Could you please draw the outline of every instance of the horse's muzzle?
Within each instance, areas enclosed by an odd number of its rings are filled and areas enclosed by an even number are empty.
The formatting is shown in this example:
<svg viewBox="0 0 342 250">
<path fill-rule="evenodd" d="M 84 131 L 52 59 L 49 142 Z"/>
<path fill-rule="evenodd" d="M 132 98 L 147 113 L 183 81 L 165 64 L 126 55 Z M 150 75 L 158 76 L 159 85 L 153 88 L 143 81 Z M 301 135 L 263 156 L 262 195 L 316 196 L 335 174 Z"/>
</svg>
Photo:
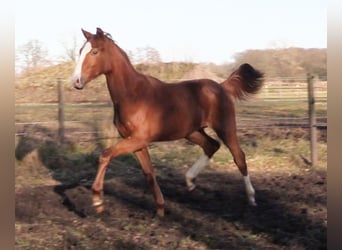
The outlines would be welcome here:
<svg viewBox="0 0 342 250">
<path fill-rule="evenodd" d="M 74 87 L 75 88 L 79 90 L 83 89 L 84 88 L 84 84 L 82 82 L 80 78 L 75 78 L 77 79 L 73 79 L 73 83 Z"/>
</svg>

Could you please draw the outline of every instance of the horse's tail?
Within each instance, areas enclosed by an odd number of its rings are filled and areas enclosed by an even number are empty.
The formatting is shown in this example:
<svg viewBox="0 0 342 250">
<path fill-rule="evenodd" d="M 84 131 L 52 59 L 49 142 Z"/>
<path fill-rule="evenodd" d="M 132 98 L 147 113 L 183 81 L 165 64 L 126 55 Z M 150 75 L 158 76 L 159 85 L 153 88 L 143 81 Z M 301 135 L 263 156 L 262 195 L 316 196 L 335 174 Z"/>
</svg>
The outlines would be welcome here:
<svg viewBox="0 0 342 250">
<path fill-rule="evenodd" d="M 223 82 L 222 85 L 227 92 L 231 95 L 237 99 L 242 100 L 246 99 L 249 95 L 257 93 L 263 85 L 264 78 L 263 80 L 264 75 L 263 73 L 255 69 L 248 63 L 243 64 L 228 77 L 228 79 Z"/>
</svg>

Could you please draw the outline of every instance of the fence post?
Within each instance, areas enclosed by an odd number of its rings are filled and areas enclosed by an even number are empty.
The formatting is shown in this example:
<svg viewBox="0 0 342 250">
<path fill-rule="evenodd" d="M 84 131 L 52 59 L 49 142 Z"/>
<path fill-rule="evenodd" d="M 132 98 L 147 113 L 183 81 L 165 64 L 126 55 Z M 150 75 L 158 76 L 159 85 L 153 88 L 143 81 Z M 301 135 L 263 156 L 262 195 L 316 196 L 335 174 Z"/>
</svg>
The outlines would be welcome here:
<svg viewBox="0 0 342 250">
<path fill-rule="evenodd" d="M 314 86 L 314 76 L 310 74 L 309 73 L 307 77 L 308 87 L 308 102 L 309 108 L 308 106 L 309 118 L 310 139 L 311 163 L 313 167 L 317 165 L 317 137 L 316 124 L 315 107 Z"/>
<path fill-rule="evenodd" d="M 63 84 L 62 79 L 58 78 L 57 80 L 58 86 L 58 120 L 59 124 L 58 131 L 58 140 L 60 144 L 63 144 L 64 142 L 64 103 L 63 88 Z"/>
</svg>

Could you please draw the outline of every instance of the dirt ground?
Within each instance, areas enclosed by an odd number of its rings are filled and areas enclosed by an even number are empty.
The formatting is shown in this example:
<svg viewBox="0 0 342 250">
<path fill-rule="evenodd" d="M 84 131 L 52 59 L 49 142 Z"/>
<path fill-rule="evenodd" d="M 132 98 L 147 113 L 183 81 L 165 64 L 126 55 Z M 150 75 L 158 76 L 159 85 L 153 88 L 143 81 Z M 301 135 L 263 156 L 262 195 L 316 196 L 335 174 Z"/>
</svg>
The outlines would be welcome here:
<svg viewBox="0 0 342 250">
<path fill-rule="evenodd" d="M 92 167 L 90 171 L 79 176 L 72 181 L 64 182 L 62 177 L 46 170 L 48 166 L 40 152 L 33 151 L 16 165 L 16 230 L 15 249 L 176 249 L 326 249 L 327 233 L 327 189 L 326 168 L 314 169 L 310 168 L 300 169 L 296 166 L 290 165 L 281 169 L 277 168 L 276 161 L 273 166 L 250 168 L 251 179 L 256 190 L 257 208 L 248 206 L 242 178 L 233 163 L 218 167 L 212 164 L 197 179 L 197 188 L 192 193 L 186 190 L 184 181 L 185 165 L 173 169 L 166 163 L 158 162 L 155 166 L 158 180 L 166 202 L 166 214 L 164 218 L 156 217 L 153 198 L 142 173 L 138 165 L 132 161 L 127 162 L 115 160 L 107 172 L 104 189 L 105 211 L 101 214 L 96 214 L 91 205 L 91 192 L 90 187 L 97 167 Z M 68 167 L 68 163 L 60 159 L 59 164 Z M 36 178 L 32 186 L 26 178 Z M 28 173 L 24 169 L 31 167 Z"/>
</svg>

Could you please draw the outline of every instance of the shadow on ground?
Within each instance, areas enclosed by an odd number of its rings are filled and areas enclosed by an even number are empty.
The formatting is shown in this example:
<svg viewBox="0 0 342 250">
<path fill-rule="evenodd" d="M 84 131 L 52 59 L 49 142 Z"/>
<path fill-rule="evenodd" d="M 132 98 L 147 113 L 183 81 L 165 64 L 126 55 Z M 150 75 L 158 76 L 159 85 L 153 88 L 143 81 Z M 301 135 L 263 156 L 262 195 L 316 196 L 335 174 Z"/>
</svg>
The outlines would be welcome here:
<svg viewBox="0 0 342 250">
<path fill-rule="evenodd" d="M 40 160 L 59 184 L 52 186 L 25 187 L 16 192 L 16 224 L 21 225 L 16 231 L 16 245 L 18 249 L 24 249 L 23 244 L 54 249 L 92 249 L 101 245 L 104 249 L 263 249 L 326 249 L 326 173 L 315 171 L 301 175 L 280 176 L 276 174 L 265 176 L 261 171 L 254 174 L 252 178 L 256 189 L 258 208 L 248 206 L 242 179 L 237 171 L 218 172 L 208 168 L 197 180 L 198 188 L 190 193 L 186 190 L 184 180 L 184 171 L 163 165 L 156 166 L 157 172 L 163 174 L 157 176 L 166 201 L 166 217 L 157 219 L 154 215 L 155 208 L 152 195 L 148 188 L 143 175 L 134 159 L 130 156 L 114 161 L 108 170 L 104 187 L 105 203 L 105 212 L 96 215 L 91 205 L 91 195 L 90 186 L 96 174 L 98 153 L 82 155 L 69 154 L 73 144 L 67 141 L 68 147 L 58 145 L 52 137 L 45 136 L 43 141 L 39 138 L 23 137 L 18 141 L 15 154 L 18 161 L 24 161 L 26 155 L 36 149 Z M 103 149 L 98 147 L 94 152 L 99 152 Z"/>
</svg>

